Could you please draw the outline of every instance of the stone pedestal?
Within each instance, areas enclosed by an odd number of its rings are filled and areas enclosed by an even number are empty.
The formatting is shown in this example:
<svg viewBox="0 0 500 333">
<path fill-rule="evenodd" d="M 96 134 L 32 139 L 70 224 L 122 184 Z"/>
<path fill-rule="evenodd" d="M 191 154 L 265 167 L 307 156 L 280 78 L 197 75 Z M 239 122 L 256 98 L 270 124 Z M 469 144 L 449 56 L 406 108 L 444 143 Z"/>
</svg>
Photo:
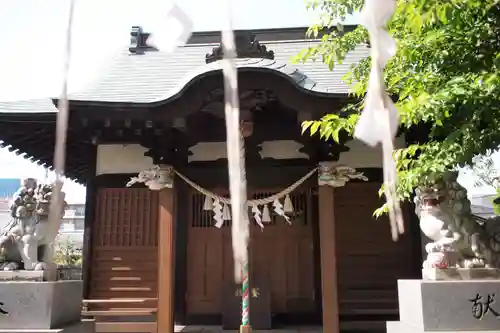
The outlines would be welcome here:
<svg viewBox="0 0 500 333">
<path fill-rule="evenodd" d="M 36 274 L 43 276 L 43 272 L 21 272 L 0 272 L 0 332 L 68 332 L 89 333 L 94 332 L 94 323 L 90 321 L 81 322 L 82 297 L 82 281 L 57 281 L 53 282 L 37 281 Z M 10 282 L 8 276 L 13 277 Z"/>
<path fill-rule="evenodd" d="M 500 270 L 495 268 L 475 268 L 471 269 L 465 268 L 447 268 L 443 269 L 435 268 L 428 268 L 422 270 L 422 274 L 423 280 L 441 281 L 446 280 L 450 281 L 463 280 L 500 280 Z"/>
<path fill-rule="evenodd" d="M 398 280 L 400 322 L 387 322 L 387 333 L 448 332 L 500 332 L 500 280 L 450 280 L 446 281 L 412 280 Z"/>
</svg>

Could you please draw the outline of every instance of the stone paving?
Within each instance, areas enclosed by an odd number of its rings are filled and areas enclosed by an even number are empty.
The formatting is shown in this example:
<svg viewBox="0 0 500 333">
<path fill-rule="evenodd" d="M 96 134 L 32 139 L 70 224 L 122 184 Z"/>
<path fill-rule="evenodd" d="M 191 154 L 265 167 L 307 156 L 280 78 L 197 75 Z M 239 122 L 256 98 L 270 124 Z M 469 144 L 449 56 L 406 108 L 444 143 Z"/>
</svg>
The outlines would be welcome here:
<svg viewBox="0 0 500 333">
<path fill-rule="evenodd" d="M 208 333 L 234 333 L 238 331 L 234 330 L 224 330 L 219 326 L 175 326 L 175 332 L 190 333 L 201 333 L 199 332 Z M 255 333 L 271 333 L 269 332 L 278 333 L 321 333 L 322 329 L 319 327 L 301 327 L 299 328 L 282 329 L 264 330 L 266 331 L 254 330 L 251 332 Z"/>
<path fill-rule="evenodd" d="M 353 325 L 346 323 L 341 323 L 341 332 L 352 333 L 386 333 L 385 322 L 368 322 L 358 323 Z M 223 330 L 221 326 L 175 326 L 175 332 L 182 333 L 237 333 L 239 330 Z M 322 327 L 317 326 L 313 327 L 302 326 L 300 327 L 295 327 L 267 330 L 253 330 L 252 333 L 323 333 Z"/>
</svg>

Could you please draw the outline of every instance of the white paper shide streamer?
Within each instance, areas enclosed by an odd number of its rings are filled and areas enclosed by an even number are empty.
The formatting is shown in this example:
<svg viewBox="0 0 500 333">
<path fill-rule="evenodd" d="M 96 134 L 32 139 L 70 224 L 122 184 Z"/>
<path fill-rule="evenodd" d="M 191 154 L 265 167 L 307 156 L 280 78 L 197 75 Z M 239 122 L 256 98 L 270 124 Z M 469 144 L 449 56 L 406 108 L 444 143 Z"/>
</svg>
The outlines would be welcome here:
<svg viewBox="0 0 500 333">
<path fill-rule="evenodd" d="M 147 45 L 155 47 L 164 52 L 173 52 L 176 48 L 178 46 L 184 45 L 188 40 L 191 35 L 193 27 L 193 23 L 189 16 L 174 2 L 165 1 L 165 15 L 161 15 L 161 19 L 155 24 L 151 34 L 147 41 Z"/>
<path fill-rule="evenodd" d="M 399 234 L 404 232 L 402 215 L 396 192 L 396 184 L 397 178 L 396 167 L 392 155 L 394 149 L 393 140 L 397 132 L 399 121 L 398 113 L 393 102 L 385 90 L 383 75 L 384 68 L 388 62 L 396 53 L 396 43 L 386 29 L 387 23 L 394 13 L 396 6 L 396 0 L 365 0 L 365 4 L 361 13 L 361 22 L 367 29 L 370 36 L 372 64 L 364 109 L 356 126 L 354 136 L 358 139 L 373 147 L 381 143 L 383 152 L 384 184 L 384 189 L 388 207 L 391 226 L 392 239 L 397 240 Z"/>
</svg>

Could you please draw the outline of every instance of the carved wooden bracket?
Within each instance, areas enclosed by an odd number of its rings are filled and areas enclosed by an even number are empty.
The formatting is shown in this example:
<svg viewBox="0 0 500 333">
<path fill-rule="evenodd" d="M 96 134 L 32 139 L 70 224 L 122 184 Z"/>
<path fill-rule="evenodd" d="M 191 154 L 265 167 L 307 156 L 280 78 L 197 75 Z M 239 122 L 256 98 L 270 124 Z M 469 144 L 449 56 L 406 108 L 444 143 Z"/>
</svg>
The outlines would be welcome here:
<svg viewBox="0 0 500 333">
<path fill-rule="evenodd" d="M 332 162 L 320 162 L 318 169 L 318 186 L 344 187 L 349 181 L 353 179 L 357 179 L 365 181 L 368 181 L 368 177 L 364 176 L 362 172 L 357 172 L 355 168 L 350 167 L 346 166 L 338 165 Z"/>
<path fill-rule="evenodd" d="M 131 186 L 136 183 L 142 183 L 146 186 L 151 190 L 159 191 L 165 188 L 173 188 L 175 174 L 174 167 L 167 165 L 158 165 L 153 168 L 149 170 L 145 170 L 139 173 L 137 177 L 132 177 L 128 183 L 127 182 L 127 187 Z"/>
</svg>

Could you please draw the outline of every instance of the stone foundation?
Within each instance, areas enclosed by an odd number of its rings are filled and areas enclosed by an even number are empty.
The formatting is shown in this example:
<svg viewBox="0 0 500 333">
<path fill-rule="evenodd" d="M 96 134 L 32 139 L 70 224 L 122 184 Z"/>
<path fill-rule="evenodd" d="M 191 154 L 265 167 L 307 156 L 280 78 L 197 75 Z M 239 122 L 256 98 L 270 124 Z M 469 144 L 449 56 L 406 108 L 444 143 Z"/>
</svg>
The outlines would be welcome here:
<svg viewBox="0 0 500 333">
<path fill-rule="evenodd" d="M 500 332 L 500 280 L 471 280 L 437 281 L 411 280 L 398 280 L 400 322 L 387 322 L 387 333 L 448 332 Z"/>
<path fill-rule="evenodd" d="M 0 272 L 0 332 L 57 332 L 80 333 L 90 333 L 95 331 L 93 321 L 81 322 L 82 298 L 82 281 L 75 280 L 61 281 L 41 281 L 44 277 L 44 272 L 23 271 L 9 272 Z"/>
<path fill-rule="evenodd" d="M 0 333 L 88 333 L 95 332 L 95 323 L 90 320 L 88 321 L 84 321 L 58 329 L 35 329 L 29 330 L 31 329 L 0 329 Z"/>
<path fill-rule="evenodd" d="M 175 332 L 178 333 L 232 333 L 239 332 L 239 330 L 225 330 L 220 326 L 175 326 Z M 262 330 L 258 330 L 252 329 L 252 333 L 323 333 L 322 328 L 318 327 L 302 327 L 298 328 L 286 328 L 282 329 Z"/>
<path fill-rule="evenodd" d="M 465 268 L 447 268 L 445 269 L 433 268 L 422 269 L 422 276 L 423 280 L 437 281 L 464 280 L 495 280 L 500 279 L 500 269 L 490 268 L 475 268 L 471 269 Z"/>
<path fill-rule="evenodd" d="M 0 271 L 0 282 L 5 281 L 45 281 L 49 280 L 53 275 L 47 271 L 30 271 L 20 270 L 18 271 Z"/>
</svg>

